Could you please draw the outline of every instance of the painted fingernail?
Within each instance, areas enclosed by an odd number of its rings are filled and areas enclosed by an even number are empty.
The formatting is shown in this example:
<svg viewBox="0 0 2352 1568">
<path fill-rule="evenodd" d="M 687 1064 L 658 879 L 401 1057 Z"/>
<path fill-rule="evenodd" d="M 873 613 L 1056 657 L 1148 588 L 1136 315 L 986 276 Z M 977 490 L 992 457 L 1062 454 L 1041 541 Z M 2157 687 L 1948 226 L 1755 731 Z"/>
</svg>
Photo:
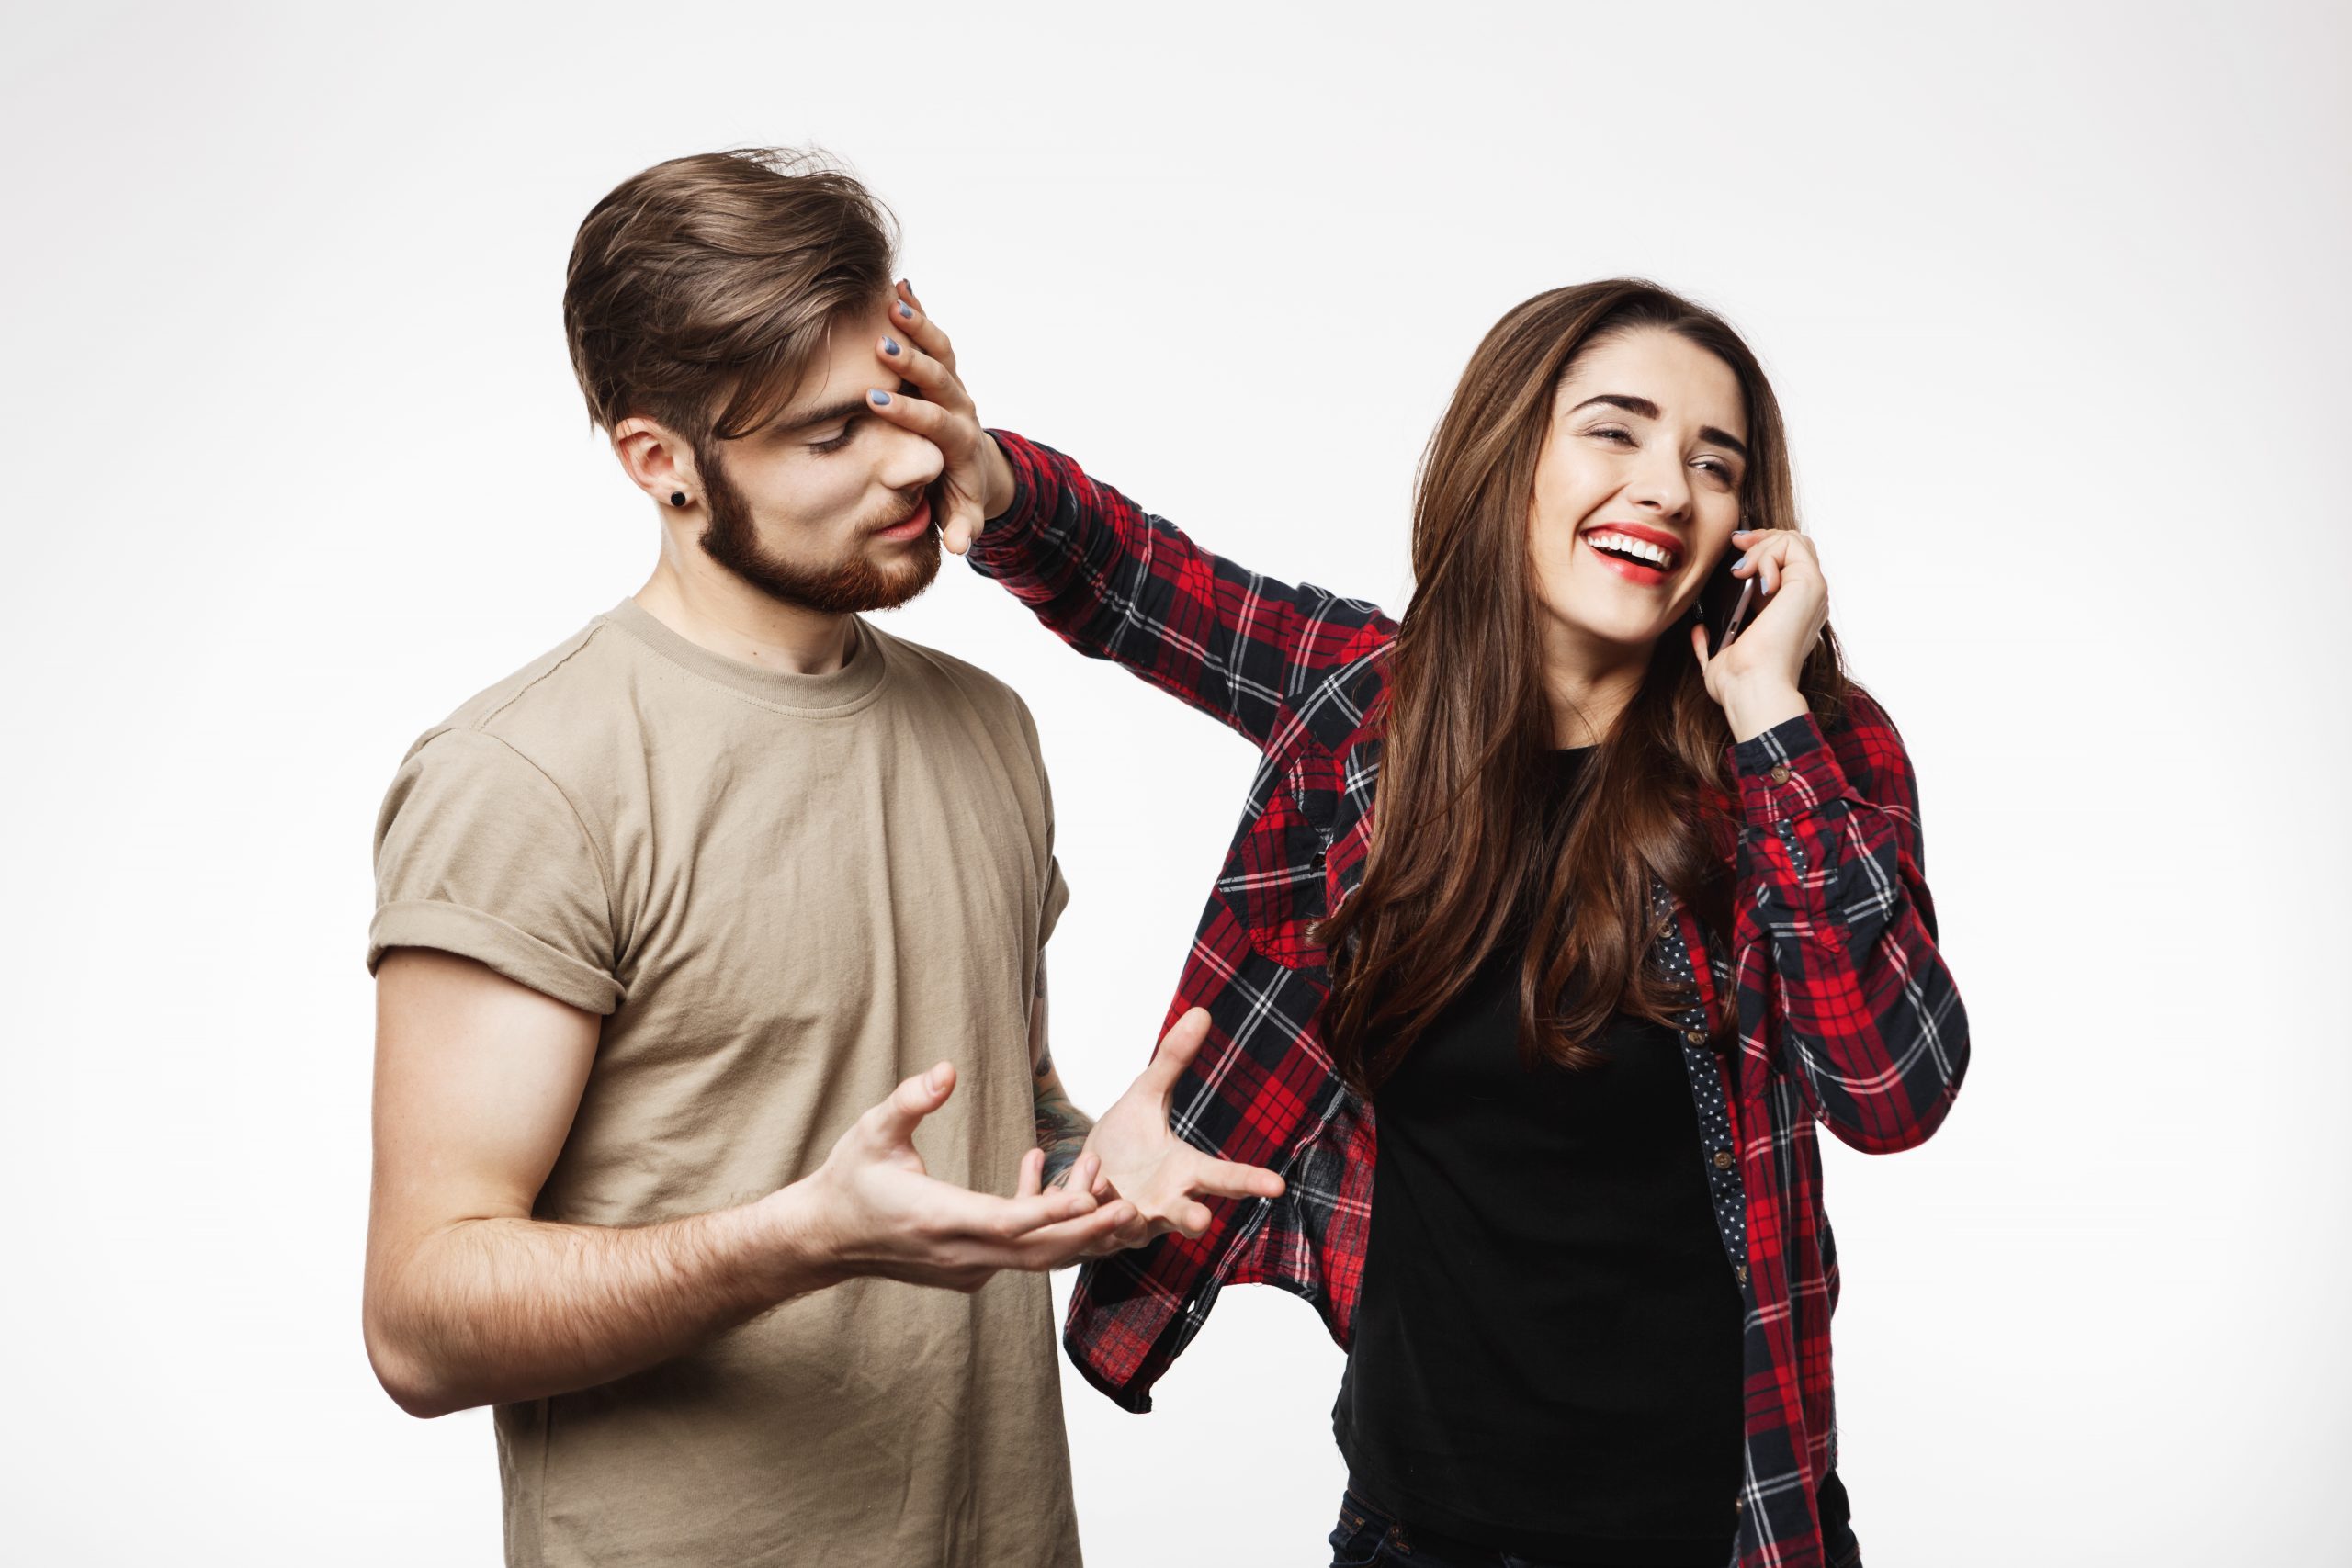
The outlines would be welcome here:
<svg viewBox="0 0 2352 1568">
<path fill-rule="evenodd" d="M 883 341 L 884 350 L 887 355 L 897 357 L 900 353 L 900 347 L 894 340 L 886 336 Z"/>
<path fill-rule="evenodd" d="M 911 307 L 902 301 L 897 308 L 897 314 L 901 318 L 910 321 L 913 319 L 914 312 Z"/>
<path fill-rule="evenodd" d="M 880 389 L 872 389 L 868 394 L 870 400 L 878 406 L 888 404 L 891 400 L 890 393 Z"/>
</svg>

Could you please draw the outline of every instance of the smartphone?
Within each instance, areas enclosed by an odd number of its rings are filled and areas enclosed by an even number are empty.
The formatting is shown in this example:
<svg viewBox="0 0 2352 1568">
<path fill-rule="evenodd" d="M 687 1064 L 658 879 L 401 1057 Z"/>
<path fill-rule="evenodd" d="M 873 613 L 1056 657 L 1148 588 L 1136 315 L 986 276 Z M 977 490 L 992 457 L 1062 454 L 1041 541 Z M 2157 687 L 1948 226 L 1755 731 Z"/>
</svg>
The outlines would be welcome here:
<svg viewBox="0 0 2352 1568">
<path fill-rule="evenodd" d="M 1758 575 L 1743 580 L 1731 575 L 1731 570 L 1745 553 L 1736 548 L 1726 551 L 1720 567 L 1702 592 L 1701 602 L 1702 617 L 1708 632 L 1710 659 L 1735 640 L 1753 613 L 1760 593 Z"/>
</svg>

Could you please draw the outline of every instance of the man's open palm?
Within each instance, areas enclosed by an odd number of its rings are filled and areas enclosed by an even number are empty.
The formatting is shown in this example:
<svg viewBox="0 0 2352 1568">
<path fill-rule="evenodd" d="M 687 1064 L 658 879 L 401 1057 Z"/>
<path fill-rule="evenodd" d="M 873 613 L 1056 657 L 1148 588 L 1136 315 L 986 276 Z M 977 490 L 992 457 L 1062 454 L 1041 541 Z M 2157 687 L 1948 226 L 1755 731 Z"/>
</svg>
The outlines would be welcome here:
<svg viewBox="0 0 2352 1568">
<path fill-rule="evenodd" d="M 1195 1238 L 1206 1230 L 1212 1216 L 1202 1198 L 1274 1197 L 1285 1190 L 1283 1177 L 1271 1170 L 1215 1158 L 1182 1140 L 1171 1130 L 1170 1119 L 1175 1085 L 1207 1037 L 1211 1015 L 1194 1007 L 1171 1027 L 1148 1067 L 1096 1122 L 1083 1148 L 1101 1161 L 1094 1196 L 1106 1203 L 1122 1198 L 1136 1208 L 1136 1218 L 1113 1235 L 1116 1247 L 1133 1247 L 1172 1230 Z"/>
<path fill-rule="evenodd" d="M 1023 1158 L 1011 1199 L 965 1190 L 930 1176 L 911 1139 L 922 1120 L 943 1105 L 956 1084 L 955 1068 L 944 1061 L 929 1073 L 909 1078 L 842 1134 L 820 1168 L 797 1187 L 816 1201 L 830 1251 L 851 1266 L 848 1271 L 963 1291 L 976 1290 L 1004 1268 L 1044 1270 L 1105 1249 L 1114 1236 L 1139 1223 L 1125 1206 L 1098 1197 L 1083 1184 L 1072 1191 L 1048 1191 L 1042 1185 L 1044 1154 L 1033 1148 Z M 1072 1170 L 1081 1183 L 1094 1181 L 1093 1163 L 1082 1153 Z M 794 1189 L 773 1196 L 784 1201 Z"/>
</svg>

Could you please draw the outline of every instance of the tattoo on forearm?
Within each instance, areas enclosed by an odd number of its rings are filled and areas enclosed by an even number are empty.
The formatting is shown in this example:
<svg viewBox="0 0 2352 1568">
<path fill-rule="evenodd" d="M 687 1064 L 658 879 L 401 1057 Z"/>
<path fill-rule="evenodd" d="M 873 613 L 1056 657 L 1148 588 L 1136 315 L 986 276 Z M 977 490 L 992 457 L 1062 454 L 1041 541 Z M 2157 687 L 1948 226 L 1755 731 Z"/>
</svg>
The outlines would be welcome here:
<svg viewBox="0 0 2352 1568">
<path fill-rule="evenodd" d="M 1078 1157 L 1092 1124 L 1091 1120 L 1076 1109 L 1060 1090 L 1040 1095 L 1035 1105 L 1036 1145 L 1046 1152 L 1045 1181 L 1049 1185 L 1059 1184 Z"/>
</svg>

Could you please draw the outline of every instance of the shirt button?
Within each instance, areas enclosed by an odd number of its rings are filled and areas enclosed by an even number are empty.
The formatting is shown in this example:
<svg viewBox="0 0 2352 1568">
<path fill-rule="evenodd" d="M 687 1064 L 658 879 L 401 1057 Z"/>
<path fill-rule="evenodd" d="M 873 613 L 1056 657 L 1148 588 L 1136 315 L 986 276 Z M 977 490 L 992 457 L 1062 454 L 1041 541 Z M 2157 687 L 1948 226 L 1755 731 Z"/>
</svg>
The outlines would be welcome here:
<svg viewBox="0 0 2352 1568">
<path fill-rule="evenodd" d="M 1712 1158 L 1714 1165 L 1719 1170 L 1729 1170 L 1734 1166 L 1734 1156 L 1729 1150 L 1717 1150 Z"/>
<path fill-rule="evenodd" d="M 1784 764 L 1775 764 L 1768 774 L 1770 781 L 1776 785 L 1786 784 L 1791 776 L 1789 768 Z"/>
<path fill-rule="evenodd" d="M 1703 1045 L 1709 1037 L 1704 1030 L 1693 1028 L 1684 1031 L 1684 1039 L 1692 1045 Z"/>
<path fill-rule="evenodd" d="M 1742 1264 L 1736 1267 L 1736 1277 L 1738 1282 L 1744 1285 L 1747 1282 L 1748 1271 L 1747 1266 Z"/>
<path fill-rule="evenodd" d="M 1744 1496 L 1736 1496 L 1733 1506 L 1736 1513 L 1741 1511 L 1744 1506 Z"/>
</svg>

